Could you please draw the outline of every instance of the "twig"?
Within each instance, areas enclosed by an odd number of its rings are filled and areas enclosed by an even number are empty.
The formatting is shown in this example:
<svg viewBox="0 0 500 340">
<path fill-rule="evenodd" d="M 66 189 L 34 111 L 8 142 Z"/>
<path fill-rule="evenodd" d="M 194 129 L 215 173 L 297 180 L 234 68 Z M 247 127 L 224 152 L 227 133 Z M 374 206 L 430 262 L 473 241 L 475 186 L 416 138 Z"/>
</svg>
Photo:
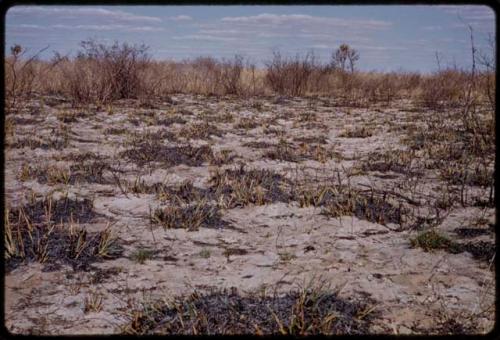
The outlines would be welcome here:
<svg viewBox="0 0 500 340">
<path fill-rule="evenodd" d="M 399 193 L 395 192 L 391 190 L 378 190 L 368 185 L 361 183 L 358 185 L 363 186 L 369 188 L 369 190 L 361 190 L 364 192 L 372 191 L 381 194 L 387 195 L 387 194 L 395 196 L 405 200 L 409 203 L 417 206 L 421 206 L 421 203 L 405 196 Z"/>
</svg>

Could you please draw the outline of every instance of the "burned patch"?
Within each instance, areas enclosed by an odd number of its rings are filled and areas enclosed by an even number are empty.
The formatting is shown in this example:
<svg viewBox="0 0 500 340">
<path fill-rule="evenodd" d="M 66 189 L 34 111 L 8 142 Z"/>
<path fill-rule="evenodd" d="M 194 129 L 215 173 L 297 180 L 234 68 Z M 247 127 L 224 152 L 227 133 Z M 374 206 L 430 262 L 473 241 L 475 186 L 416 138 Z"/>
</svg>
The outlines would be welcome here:
<svg viewBox="0 0 500 340">
<path fill-rule="evenodd" d="M 168 117 L 157 119 L 155 124 L 165 126 L 169 126 L 173 124 L 185 124 L 187 121 L 181 117 L 177 116 L 166 116 Z"/>
<path fill-rule="evenodd" d="M 121 135 L 126 133 L 126 132 L 130 129 L 124 128 L 115 127 L 105 128 L 104 133 L 106 135 Z"/>
<path fill-rule="evenodd" d="M 337 189 L 333 186 L 329 185 L 321 185 L 317 187 L 313 187 L 306 185 L 302 185 L 300 186 L 296 186 L 292 189 L 291 193 L 294 200 L 298 202 L 300 207 L 319 206 L 324 206 L 328 202 L 333 201 L 335 197 L 338 193 Z"/>
<path fill-rule="evenodd" d="M 483 166 L 478 165 L 475 169 L 468 169 L 465 165 L 455 164 L 454 166 L 446 167 L 440 170 L 441 178 L 451 184 L 456 185 L 461 185 L 463 184 L 471 186 L 487 187 L 495 185 L 494 184 L 495 173 L 493 169 L 489 169 Z"/>
<path fill-rule="evenodd" d="M 409 230 L 422 231 L 430 228 L 435 227 L 441 223 L 442 222 L 442 218 L 433 217 L 415 216 L 413 223 L 408 226 L 407 229 Z"/>
<path fill-rule="evenodd" d="M 256 169 L 246 170 L 243 165 L 238 169 L 227 169 L 223 171 L 216 171 L 211 177 L 209 181 L 211 185 L 210 189 L 217 201 L 222 203 L 226 209 L 251 204 L 261 205 L 278 201 L 287 202 L 290 200 L 290 196 L 285 187 L 290 182 L 280 175 L 269 170 Z"/>
<path fill-rule="evenodd" d="M 214 152 L 210 158 L 209 157 L 209 161 L 210 165 L 213 165 L 218 166 L 231 163 L 231 161 L 235 159 L 236 155 L 231 152 L 231 150 L 219 150 L 221 151 Z"/>
<path fill-rule="evenodd" d="M 46 224 L 31 224 L 28 219 L 6 224 L 6 267 L 7 273 L 24 263 L 37 262 L 45 264 L 44 270 L 49 271 L 58 270 L 61 264 L 70 264 L 74 270 L 88 270 L 91 263 L 98 261 L 117 258 L 122 254 L 123 248 L 111 234 L 108 230 L 97 233 L 90 233 L 83 229 L 70 226 L 50 226 Z"/>
<path fill-rule="evenodd" d="M 185 126 L 178 132 L 177 136 L 182 137 L 188 139 L 208 139 L 212 136 L 216 136 L 221 137 L 224 133 L 222 130 L 218 129 L 215 125 L 207 123 L 198 123 L 194 124 Z"/>
<path fill-rule="evenodd" d="M 45 150 L 53 149 L 60 150 L 67 147 L 69 144 L 69 140 L 66 138 L 51 137 L 47 137 L 42 140 L 34 138 L 29 137 L 25 138 L 19 138 L 13 142 L 8 144 L 9 147 L 18 149 L 27 147 L 33 150 L 39 148 Z"/>
<path fill-rule="evenodd" d="M 386 199 L 375 196 L 369 196 L 363 193 L 352 192 L 348 193 L 343 193 L 334 197 L 326 202 L 324 207 L 321 213 L 330 217 L 336 217 L 348 215 L 353 215 L 360 219 L 384 225 L 388 223 L 394 223 L 399 225 L 403 224 L 406 211 L 402 206 L 396 207 L 387 201 Z"/>
<path fill-rule="evenodd" d="M 313 122 L 317 121 L 318 118 L 317 113 L 313 112 L 303 112 L 299 114 L 298 118 L 298 122 L 304 123 L 305 122 Z"/>
<path fill-rule="evenodd" d="M 217 114 L 210 117 L 210 121 L 217 123 L 230 123 L 234 121 L 234 115 L 230 112 L 225 112 L 221 114 Z"/>
<path fill-rule="evenodd" d="M 195 187 L 191 181 L 184 181 L 179 187 L 175 188 L 167 187 L 169 188 L 162 188 L 162 190 L 158 190 L 157 193 L 158 197 L 163 200 L 168 200 L 171 202 L 185 203 L 189 203 L 201 200 L 209 196 L 209 190 L 201 188 Z"/>
<path fill-rule="evenodd" d="M 275 146 L 275 144 L 270 143 L 263 141 L 250 141 L 252 142 L 247 142 L 242 144 L 242 146 L 257 149 L 266 149 L 271 148 Z"/>
<path fill-rule="evenodd" d="M 436 325 L 431 328 L 416 326 L 411 327 L 412 331 L 416 332 L 417 334 L 428 335 L 457 335 L 462 334 L 466 335 L 477 334 L 478 332 L 478 325 L 476 320 L 471 320 L 471 322 L 464 323 L 463 321 L 460 321 L 460 315 L 453 315 L 454 313 L 450 315 L 449 312 L 441 312 L 440 310 L 438 318 L 435 323 Z"/>
<path fill-rule="evenodd" d="M 302 153 L 295 147 L 291 144 L 283 140 L 279 140 L 281 141 L 276 145 L 269 151 L 264 154 L 265 157 L 274 160 L 279 160 L 289 162 L 298 162 L 302 161 L 306 159 Z"/>
<path fill-rule="evenodd" d="M 99 160 L 93 161 L 85 161 L 71 165 L 69 170 L 50 165 L 35 168 L 26 164 L 22 167 L 18 177 L 19 181 L 24 181 L 30 178 L 35 178 L 39 183 L 51 185 L 60 184 L 72 185 L 76 183 L 90 183 L 109 184 L 114 183 L 111 179 L 104 178 L 104 172 L 111 169 L 107 163 Z"/>
<path fill-rule="evenodd" d="M 360 127 L 358 127 L 347 129 L 341 132 L 338 136 L 338 137 L 345 138 L 364 138 L 371 137 L 374 133 L 372 129 L 367 128 L 364 126 Z"/>
<path fill-rule="evenodd" d="M 120 274 L 123 270 L 123 269 L 124 268 L 120 267 L 100 268 L 95 266 L 89 266 L 89 270 L 92 270 L 93 272 L 90 278 L 90 281 L 94 284 L 102 283 L 111 278 Z"/>
<path fill-rule="evenodd" d="M 292 291 L 285 294 L 271 296 L 252 294 L 245 296 L 239 294 L 236 289 L 231 289 L 231 293 L 226 290 L 213 291 L 206 293 L 194 293 L 186 297 L 177 297 L 164 304 L 157 303 L 154 307 L 134 312 L 131 322 L 124 328 L 127 333 L 142 334 L 264 334 L 300 335 L 323 334 L 366 334 L 376 313 L 370 313 L 369 305 L 353 300 L 343 300 L 333 293 L 310 290 Z"/>
<path fill-rule="evenodd" d="M 86 116 L 85 112 L 81 111 L 62 110 L 62 111 L 57 112 L 56 116 L 59 121 L 63 123 L 70 123 L 77 122 L 79 118 L 83 118 Z"/>
<path fill-rule="evenodd" d="M 474 228 L 460 227 L 454 229 L 454 232 L 461 237 L 466 238 L 472 238 L 477 237 L 483 235 L 490 234 L 491 232 L 490 230 L 482 228 Z"/>
<path fill-rule="evenodd" d="M 496 245 L 493 243 L 484 241 L 463 243 L 454 242 L 447 237 L 433 230 L 429 231 L 423 232 L 410 240 L 412 247 L 419 247 L 426 251 L 431 251 L 437 249 L 442 249 L 450 253 L 455 254 L 465 252 L 469 252 L 476 259 L 487 262 L 491 261 L 496 253 Z"/>
<path fill-rule="evenodd" d="M 313 144 L 327 144 L 327 141 L 325 136 L 317 135 L 319 136 L 313 136 L 295 137 L 293 140 L 300 143 Z"/>
<path fill-rule="evenodd" d="M 461 245 L 461 249 L 470 253 L 474 256 L 473 257 L 479 260 L 488 262 L 492 260 L 494 255 L 496 254 L 496 245 L 491 242 L 482 241 L 477 242 L 471 242 Z"/>
<path fill-rule="evenodd" d="M 20 125 L 29 125 L 38 124 L 43 122 L 43 119 L 38 119 L 30 117 L 31 118 L 26 118 L 17 116 L 13 116 L 13 118 L 12 119 L 15 124 Z"/>
<path fill-rule="evenodd" d="M 150 142 L 140 144 L 135 147 L 126 150 L 119 154 L 121 157 L 125 157 L 140 166 L 142 166 L 152 162 L 159 162 L 169 167 L 181 164 L 185 164 L 191 166 L 200 166 L 205 162 L 210 160 L 213 155 L 212 150 L 209 146 L 206 145 L 198 147 L 194 147 L 190 145 L 177 146 L 173 147 L 166 146 L 158 142 Z"/>
<path fill-rule="evenodd" d="M 158 208 L 153 211 L 151 215 L 151 223 L 162 225 L 165 229 L 178 228 L 185 229 L 189 231 L 195 231 L 200 229 L 198 228 L 216 228 L 220 229 L 229 226 L 229 223 L 221 219 L 221 215 L 219 208 L 204 201 L 199 201 L 194 204 L 185 206 L 169 206 L 162 208 Z"/>
<path fill-rule="evenodd" d="M 320 145 L 314 145 L 302 143 L 298 146 L 289 143 L 282 139 L 282 140 L 269 151 L 264 154 L 264 156 L 270 159 L 274 160 L 278 160 L 290 162 L 298 162 L 310 159 L 310 160 L 314 160 L 322 163 L 335 156 L 338 154 Z"/>
<path fill-rule="evenodd" d="M 187 180 L 177 187 L 172 187 L 162 183 L 147 184 L 144 180 L 139 177 L 137 177 L 134 182 L 128 182 L 126 181 L 119 183 L 126 192 L 131 192 L 135 194 L 155 194 L 158 199 L 162 201 L 169 201 L 172 203 L 184 204 L 194 202 L 209 197 L 209 190 L 207 189 L 195 187 L 191 181 Z"/>
<path fill-rule="evenodd" d="M 87 223 L 92 221 L 99 216 L 93 209 L 93 202 L 88 199 L 79 200 L 66 197 L 55 200 L 50 197 L 45 197 L 41 200 L 32 200 L 27 204 L 18 208 L 9 211 L 9 221 L 20 221 L 27 218 L 32 223 L 45 223 L 49 221 L 53 223 L 64 223 L 72 221 L 83 223 Z"/>
<path fill-rule="evenodd" d="M 389 152 L 383 153 L 372 153 L 368 155 L 367 159 L 361 162 L 360 166 L 361 170 L 366 171 L 373 171 L 386 172 L 390 171 L 411 176 L 422 174 L 420 170 L 415 169 L 412 165 L 412 161 L 414 158 L 409 153 L 398 150 L 394 150 Z"/>
<path fill-rule="evenodd" d="M 127 145 L 134 146 L 138 146 L 146 144 L 152 144 L 159 143 L 163 141 L 176 141 L 176 135 L 170 131 L 164 128 L 163 128 L 153 132 L 148 130 L 148 131 L 138 133 L 136 132 L 132 133 L 128 141 L 127 140 Z"/>
<path fill-rule="evenodd" d="M 98 161 L 96 160 L 100 160 L 104 157 L 96 153 L 87 151 L 88 152 L 78 153 L 75 152 L 64 155 L 55 155 L 54 158 L 55 160 L 66 161 L 79 162 L 83 162 L 93 160 Z"/>
<path fill-rule="evenodd" d="M 101 184 L 109 184 L 113 183 L 113 181 L 104 177 L 105 171 L 111 170 L 111 167 L 106 163 L 97 159 L 96 161 L 77 163 L 70 166 L 70 183 L 72 184 L 76 182 L 98 183 Z"/>
<path fill-rule="evenodd" d="M 90 222 L 97 215 L 93 212 L 92 203 L 88 200 L 79 201 L 68 199 L 53 200 L 49 198 L 44 199 L 6 212 L 5 219 L 5 245 L 6 267 L 9 271 L 24 263 L 36 261 L 46 264 L 45 270 L 56 270 L 61 263 L 72 265 L 75 270 L 86 269 L 90 263 L 108 258 L 117 258 L 122 252 L 122 248 L 117 242 L 108 229 L 98 233 L 92 233 L 77 227 L 71 222 L 69 226 L 62 224 L 71 221 Z"/>
<path fill-rule="evenodd" d="M 234 126 L 235 129 L 241 129 L 248 130 L 253 129 L 259 126 L 260 125 L 259 122 L 252 118 L 241 118 Z"/>
</svg>

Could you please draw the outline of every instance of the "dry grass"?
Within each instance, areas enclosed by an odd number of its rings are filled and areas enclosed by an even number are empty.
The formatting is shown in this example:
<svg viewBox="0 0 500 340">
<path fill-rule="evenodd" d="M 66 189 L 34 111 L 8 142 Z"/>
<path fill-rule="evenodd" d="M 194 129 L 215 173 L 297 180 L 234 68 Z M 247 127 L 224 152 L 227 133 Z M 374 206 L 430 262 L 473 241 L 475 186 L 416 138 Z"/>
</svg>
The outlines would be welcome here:
<svg viewBox="0 0 500 340">
<path fill-rule="evenodd" d="M 376 312 L 372 306 L 368 305 L 369 301 L 343 300 L 333 292 L 316 288 L 307 287 L 279 295 L 264 295 L 255 293 L 242 296 L 236 289 L 214 291 L 206 293 L 195 292 L 189 296 L 176 297 L 166 302 L 154 302 L 130 312 L 130 322 L 122 329 L 127 333 L 136 335 L 143 334 L 229 335 L 242 334 L 275 335 L 293 335 L 298 336 L 318 334 L 363 334 L 367 332 Z"/>
<path fill-rule="evenodd" d="M 371 137 L 374 133 L 373 129 L 368 128 L 364 126 L 360 126 L 362 127 L 356 127 L 344 130 L 338 136 L 338 137 L 349 138 L 364 138 Z"/>
<path fill-rule="evenodd" d="M 151 222 L 162 226 L 166 229 L 175 228 L 181 228 L 190 231 L 195 231 L 202 227 L 205 228 L 222 228 L 229 225 L 228 223 L 222 220 L 218 207 L 210 204 L 205 200 L 203 199 L 186 206 L 179 206 L 175 205 L 162 208 L 158 208 L 153 211 L 151 215 Z"/>
<path fill-rule="evenodd" d="M 144 264 L 147 260 L 154 258 L 155 252 L 149 249 L 145 248 L 137 248 L 130 256 L 131 260 L 140 264 Z"/>
<path fill-rule="evenodd" d="M 6 267 L 8 271 L 13 269 L 25 262 L 37 261 L 46 264 L 46 269 L 56 270 L 61 264 L 69 264 L 76 270 L 86 269 L 90 263 L 108 258 L 116 258 L 122 253 L 122 249 L 108 229 L 98 233 L 90 233 L 83 229 L 78 227 L 74 221 L 86 222 L 93 219 L 95 215 L 88 200 L 78 201 L 67 199 L 62 199 L 54 201 L 50 198 L 45 198 L 40 201 L 36 201 L 16 209 L 6 210 L 5 215 L 5 231 Z"/>
<path fill-rule="evenodd" d="M 172 147 L 164 145 L 157 140 L 149 140 L 124 151 L 120 155 L 120 157 L 124 157 L 140 166 L 143 166 L 152 162 L 158 162 L 169 167 L 181 164 L 185 164 L 191 166 L 199 166 L 213 158 L 213 153 L 211 147 L 207 145 L 196 147 L 189 145 L 174 146 Z"/>
<path fill-rule="evenodd" d="M 233 208 L 237 206 L 242 206 L 250 204 L 262 205 L 278 201 L 288 202 L 290 197 L 286 190 L 287 180 L 280 175 L 268 170 L 246 169 L 242 166 L 238 169 L 216 170 L 212 175 L 209 181 L 211 185 L 210 189 L 218 203 L 224 208 Z"/>
<path fill-rule="evenodd" d="M 100 294 L 93 291 L 90 291 L 85 298 L 84 303 L 84 313 L 96 312 L 96 313 L 101 311 L 103 307 L 103 296 Z"/>
<path fill-rule="evenodd" d="M 368 154 L 367 158 L 360 162 L 357 166 L 363 171 L 373 171 L 386 172 L 390 171 L 409 176 L 413 176 L 421 174 L 421 164 L 418 163 L 418 159 L 416 158 L 414 153 L 403 150 L 388 150 L 382 153 L 376 152 Z"/>
<path fill-rule="evenodd" d="M 47 137 L 42 139 L 30 137 L 21 138 L 19 137 L 14 139 L 14 141 L 6 143 L 9 148 L 26 148 L 35 149 L 39 148 L 45 150 L 55 149 L 56 150 L 61 150 L 65 148 L 69 145 L 69 138 Z"/>
<path fill-rule="evenodd" d="M 105 171 L 111 170 L 111 167 L 106 163 L 100 160 L 93 160 L 91 161 L 83 161 L 72 165 L 68 168 L 63 168 L 53 165 L 35 166 L 25 163 L 22 166 L 18 175 L 18 179 L 21 181 L 25 181 L 29 179 L 35 179 L 42 184 L 54 185 L 58 184 L 71 185 L 78 183 L 90 183 L 109 184 L 114 182 L 109 178 L 105 178 L 104 175 Z"/>
<path fill-rule="evenodd" d="M 153 108 L 154 98 L 167 98 L 174 93 L 185 93 L 222 96 L 228 95 L 245 97 L 278 94 L 283 96 L 326 95 L 336 99 L 336 104 L 366 107 L 374 103 L 388 104 L 397 99 L 410 98 L 418 105 L 433 109 L 459 107 L 469 101 L 468 90 L 471 77 L 471 70 L 446 68 L 429 75 L 400 72 L 382 73 L 357 71 L 349 72 L 329 64 L 323 64 L 311 53 L 302 56 L 288 57 L 276 51 L 271 60 L 265 61 L 265 69 L 256 69 L 255 64 L 236 56 L 231 60 L 202 57 L 182 62 L 151 60 L 147 46 L 116 43 L 109 45 L 90 40 L 80 43 L 80 58 L 62 57 L 57 53 L 51 62 L 38 60 L 36 54 L 31 57 L 24 55 L 25 49 L 19 46 L 5 59 L 7 104 L 12 112 L 16 111 L 19 102 L 33 93 L 58 94 L 71 99 L 73 105 L 92 103 L 109 103 L 122 99 L 139 98 L 144 107 Z M 473 95 L 494 107 L 495 79 L 495 67 L 490 64 L 486 70 L 476 70 Z M 252 101 L 251 107 L 261 112 L 262 108 L 258 101 Z"/>
<path fill-rule="evenodd" d="M 191 139 L 199 139 L 204 140 L 209 139 L 213 136 L 217 136 L 219 137 L 223 135 L 222 131 L 214 125 L 206 122 L 196 123 L 188 125 L 183 126 L 183 128 L 178 131 L 177 136 L 180 138 L 184 138 L 188 140 Z"/>
<path fill-rule="evenodd" d="M 482 261 L 489 263 L 494 259 L 496 252 L 496 245 L 493 243 L 484 241 L 461 243 L 456 242 L 434 230 L 430 230 L 421 233 L 414 237 L 410 241 L 412 247 L 419 247 L 427 252 L 442 249 L 454 254 L 460 253 L 466 251 L 472 254 L 473 257 Z"/>
<path fill-rule="evenodd" d="M 323 163 L 335 156 L 339 156 L 339 154 L 320 145 L 314 145 L 306 143 L 302 143 L 297 146 L 281 138 L 278 144 L 274 145 L 272 149 L 264 154 L 264 156 L 270 159 L 291 162 L 298 162 L 310 159 Z"/>
<path fill-rule="evenodd" d="M 233 125 L 235 129 L 241 129 L 248 130 L 253 129 L 261 125 L 259 123 L 255 118 L 241 118 L 237 123 Z"/>
</svg>

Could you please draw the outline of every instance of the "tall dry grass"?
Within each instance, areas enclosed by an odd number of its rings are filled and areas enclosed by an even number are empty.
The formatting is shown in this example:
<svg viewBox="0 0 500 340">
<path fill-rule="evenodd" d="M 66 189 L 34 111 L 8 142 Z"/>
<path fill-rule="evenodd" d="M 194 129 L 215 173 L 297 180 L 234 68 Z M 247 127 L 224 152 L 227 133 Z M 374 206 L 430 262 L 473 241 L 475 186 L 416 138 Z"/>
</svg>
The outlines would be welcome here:
<svg viewBox="0 0 500 340">
<path fill-rule="evenodd" d="M 321 64 L 312 52 L 303 56 L 287 57 L 275 52 L 271 60 L 266 61 L 263 68 L 258 68 L 252 63 L 237 55 L 230 59 L 218 59 L 211 57 L 200 57 L 179 62 L 151 60 L 147 46 L 115 43 L 109 46 L 90 40 L 81 43 L 79 53 L 74 57 L 56 55 L 49 61 L 38 60 L 38 54 L 28 57 L 20 46 L 14 46 L 5 61 L 5 90 L 8 108 L 15 107 L 19 99 L 36 94 L 60 95 L 71 99 L 75 105 L 86 103 L 105 103 L 124 98 L 155 99 L 178 93 L 225 96 L 230 95 L 246 97 L 277 94 L 291 96 L 321 95 L 332 97 L 337 105 L 367 106 L 379 102 L 385 103 L 404 98 L 414 100 L 417 104 L 436 109 L 447 107 L 461 107 L 471 96 L 469 85 L 473 79 L 472 97 L 477 101 L 489 104 L 492 111 L 495 106 L 495 68 L 491 58 L 482 55 L 483 68 L 474 71 L 454 68 L 448 68 L 426 75 L 413 72 L 363 72 L 352 69 L 348 71 L 331 64 Z"/>
</svg>

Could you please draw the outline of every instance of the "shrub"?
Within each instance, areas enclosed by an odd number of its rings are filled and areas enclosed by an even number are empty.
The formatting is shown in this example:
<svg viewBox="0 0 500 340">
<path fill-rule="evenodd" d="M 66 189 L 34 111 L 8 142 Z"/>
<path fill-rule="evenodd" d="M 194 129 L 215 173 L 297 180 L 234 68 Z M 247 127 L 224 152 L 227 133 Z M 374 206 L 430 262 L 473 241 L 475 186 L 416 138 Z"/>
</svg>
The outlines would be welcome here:
<svg viewBox="0 0 500 340">
<path fill-rule="evenodd" d="M 126 43 L 120 44 L 116 42 L 110 46 L 102 43 L 98 43 L 94 40 L 81 41 L 81 49 L 72 63 L 63 63 L 62 67 L 63 83 L 73 101 L 78 103 L 99 102 L 103 103 L 122 98 L 137 98 L 143 90 L 144 86 L 140 73 L 145 69 L 149 62 L 148 46 L 144 45 L 130 45 Z"/>
<path fill-rule="evenodd" d="M 281 56 L 280 52 L 276 51 L 273 54 L 273 59 L 266 63 L 267 72 L 265 78 L 266 84 L 271 87 L 272 90 L 282 95 L 284 94 L 294 96 L 304 95 L 306 91 L 308 80 L 314 69 L 314 55 L 311 53 L 306 54 L 306 56 L 301 59 L 299 55 L 294 58 L 285 58 Z"/>
</svg>

